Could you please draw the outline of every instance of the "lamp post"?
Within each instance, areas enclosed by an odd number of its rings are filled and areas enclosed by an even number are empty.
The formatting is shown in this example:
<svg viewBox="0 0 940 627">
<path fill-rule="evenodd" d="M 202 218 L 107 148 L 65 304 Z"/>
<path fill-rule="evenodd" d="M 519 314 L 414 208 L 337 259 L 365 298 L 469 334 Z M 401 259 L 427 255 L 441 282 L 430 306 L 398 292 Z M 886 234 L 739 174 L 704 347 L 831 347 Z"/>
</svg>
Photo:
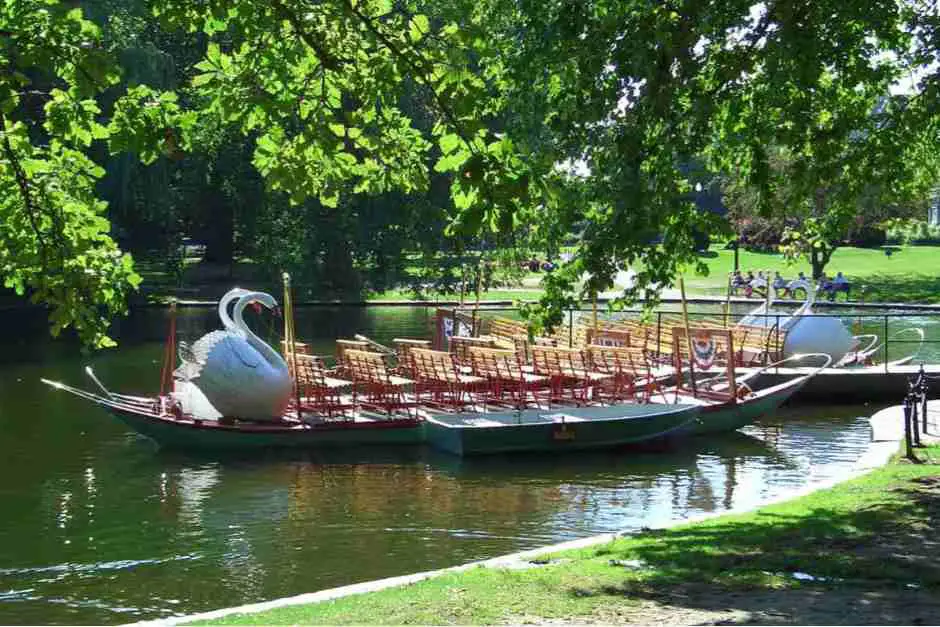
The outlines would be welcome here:
<svg viewBox="0 0 940 627">
<path fill-rule="evenodd" d="M 740 241 L 737 237 L 726 244 L 725 249 L 730 249 L 734 251 L 734 267 L 733 269 L 736 273 L 739 269 L 739 247 Z"/>
</svg>

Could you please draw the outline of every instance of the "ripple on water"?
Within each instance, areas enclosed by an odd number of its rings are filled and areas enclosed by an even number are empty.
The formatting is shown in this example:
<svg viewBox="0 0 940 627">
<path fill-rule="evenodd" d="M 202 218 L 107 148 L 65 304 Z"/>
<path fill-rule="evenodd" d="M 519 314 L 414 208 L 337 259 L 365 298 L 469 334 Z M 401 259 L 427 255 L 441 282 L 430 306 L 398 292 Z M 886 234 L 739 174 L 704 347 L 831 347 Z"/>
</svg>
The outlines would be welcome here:
<svg viewBox="0 0 940 627">
<path fill-rule="evenodd" d="M 0 376 L 0 427 L 20 448 L 0 458 L 0 492 L 3 496 L 5 521 L 0 538 L 0 623 L 111 623 L 212 609 L 481 559 L 564 540 L 660 524 L 708 512 L 752 506 L 812 482 L 836 477 L 847 471 L 871 438 L 867 422 L 856 417 L 870 412 L 812 408 L 795 408 L 736 434 L 654 450 L 627 450 L 564 456 L 512 456 L 465 461 L 421 449 L 303 453 L 210 459 L 159 452 L 97 410 L 59 395 L 6 393 Z M 121 389 L 146 389 L 152 382 L 152 361 L 162 356 L 160 345 L 143 344 L 93 358 L 98 375 Z M 3 374 L 32 380 L 40 375 L 72 381 L 81 364 L 77 362 L 40 367 L 15 366 Z M 373 334 L 360 320 L 352 322 L 379 340 L 425 333 L 423 314 L 405 325 Z M 334 338 L 347 332 L 333 318 L 324 327 Z M 37 420 L 12 420 L 9 416 L 38 416 Z"/>
</svg>

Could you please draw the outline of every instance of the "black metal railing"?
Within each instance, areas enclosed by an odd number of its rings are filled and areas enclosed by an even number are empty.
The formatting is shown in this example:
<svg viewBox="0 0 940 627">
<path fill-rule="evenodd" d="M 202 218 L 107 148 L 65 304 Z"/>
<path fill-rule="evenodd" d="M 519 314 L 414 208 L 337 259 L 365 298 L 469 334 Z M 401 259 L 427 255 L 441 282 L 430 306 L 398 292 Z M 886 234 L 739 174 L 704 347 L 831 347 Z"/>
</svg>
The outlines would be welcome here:
<svg viewBox="0 0 940 627">
<path fill-rule="evenodd" d="M 902 405 L 903 411 L 906 456 L 912 460 L 917 460 L 913 449 L 922 447 L 921 434 L 930 435 L 930 431 L 936 432 L 936 425 L 929 420 L 930 410 L 928 403 L 928 376 L 922 365 L 917 374 L 911 378 L 908 384 L 909 388 Z"/>
</svg>

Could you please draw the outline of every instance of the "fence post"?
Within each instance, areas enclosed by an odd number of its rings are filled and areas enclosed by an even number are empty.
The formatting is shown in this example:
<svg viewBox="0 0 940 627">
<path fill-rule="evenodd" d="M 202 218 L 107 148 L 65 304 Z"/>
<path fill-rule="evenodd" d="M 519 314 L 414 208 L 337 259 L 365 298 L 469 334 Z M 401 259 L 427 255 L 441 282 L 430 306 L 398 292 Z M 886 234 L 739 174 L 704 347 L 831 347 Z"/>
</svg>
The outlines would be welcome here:
<svg viewBox="0 0 940 627">
<path fill-rule="evenodd" d="M 912 447 L 911 428 L 911 395 L 909 394 L 905 396 L 903 408 L 904 420 L 905 444 L 905 453 L 907 458 L 912 461 L 916 461 Z"/>
<path fill-rule="evenodd" d="M 914 447 L 921 447 L 919 428 L 917 417 L 918 413 L 918 398 L 915 386 L 912 386 L 911 392 L 909 393 L 911 398 L 911 406 L 910 417 L 912 436 L 912 442 Z"/>
<path fill-rule="evenodd" d="M 922 402 L 921 414 L 922 424 L 922 431 L 926 436 L 928 424 L 927 418 L 928 412 L 928 388 L 927 379 L 923 364 L 921 364 L 919 370 L 919 387 L 920 399 Z"/>
</svg>

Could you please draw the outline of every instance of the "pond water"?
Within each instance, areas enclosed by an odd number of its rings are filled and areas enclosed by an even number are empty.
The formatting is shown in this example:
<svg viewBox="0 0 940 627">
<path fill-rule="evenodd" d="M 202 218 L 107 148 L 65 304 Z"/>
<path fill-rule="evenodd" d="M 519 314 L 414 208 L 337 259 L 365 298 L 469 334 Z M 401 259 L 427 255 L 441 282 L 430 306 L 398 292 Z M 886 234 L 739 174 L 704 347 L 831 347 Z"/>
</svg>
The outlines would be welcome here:
<svg viewBox="0 0 940 627">
<path fill-rule="evenodd" d="M 46 341 L 41 321 L 20 320 L 18 333 L 2 339 L 0 361 L 0 487 L 4 522 L 0 527 L 0 623 L 119 623 L 224 607 L 421 570 L 443 567 L 569 539 L 677 520 L 691 515 L 753 505 L 811 482 L 845 474 L 869 440 L 868 407 L 794 407 L 738 433 L 652 449 L 630 449 L 564 457 L 531 455 L 466 461 L 418 448 L 203 457 L 162 452 L 93 406 L 40 385 L 39 376 L 85 385 L 80 366 L 92 362 L 100 378 L 116 390 L 145 393 L 157 387 L 166 312 L 142 309 L 121 325 L 122 349 L 84 358 L 72 346 Z M 397 336 L 428 336 L 431 313 L 419 307 L 300 311 L 297 333 L 327 352 L 332 338 L 363 332 L 382 342 Z M 179 322 L 180 336 L 192 339 L 217 326 L 215 313 L 207 310 L 183 310 Z M 264 330 L 269 324 L 257 316 L 253 323 Z"/>
</svg>

